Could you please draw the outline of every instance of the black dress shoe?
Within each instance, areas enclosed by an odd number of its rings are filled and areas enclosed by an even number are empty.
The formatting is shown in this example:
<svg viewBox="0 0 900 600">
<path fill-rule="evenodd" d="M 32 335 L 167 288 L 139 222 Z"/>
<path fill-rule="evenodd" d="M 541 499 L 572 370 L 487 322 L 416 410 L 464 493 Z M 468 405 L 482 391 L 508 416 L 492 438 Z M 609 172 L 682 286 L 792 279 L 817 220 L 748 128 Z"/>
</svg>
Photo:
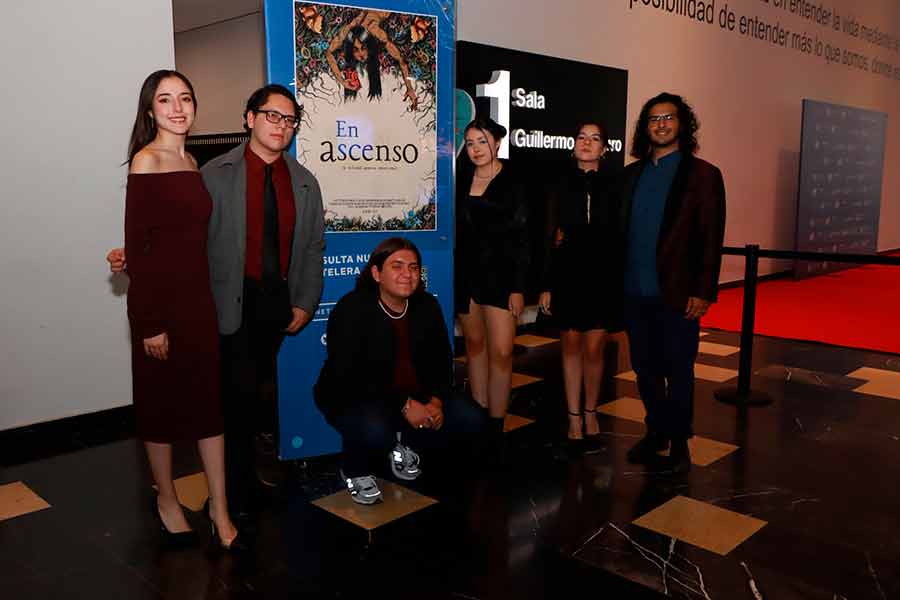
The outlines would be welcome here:
<svg viewBox="0 0 900 600">
<path fill-rule="evenodd" d="M 655 461 L 659 459 L 658 453 L 668 449 L 668 440 L 659 434 L 653 433 L 649 433 L 630 449 L 627 454 L 627 459 L 629 463 L 638 464 L 646 464 Z"/>
<path fill-rule="evenodd" d="M 672 440 L 671 452 L 668 461 L 668 465 L 674 474 L 683 474 L 691 471 L 691 457 L 687 439 Z"/>
<path fill-rule="evenodd" d="M 583 454 L 588 455 L 598 454 L 607 450 L 607 446 L 601 438 L 599 434 L 593 435 L 587 435 L 586 433 L 583 446 Z"/>
<path fill-rule="evenodd" d="M 606 450 L 606 446 L 602 439 L 601 433 L 599 432 L 592 434 L 585 433 L 584 441 L 585 440 L 583 454 L 596 454 Z M 585 422 L 585 429 L 587 429 L 587 419 L 592 418 L 596 421 L 596 409 L 590 409 L 584 408 Z"/>
<path fill-rule="evenodd" d="M 238 532 L 231 540 L 226 540 L 220 537 L 217 527 L 210 514 L 208 500 L 204 507 L 204 512 L 209 520 L 211 527 L 212 542 L 217 547 L 225 551 L 236 554 L 246 553 L 251 549 L 246 542 L 245 537 Z"/>
<path fill-rule="evenodd" d="M 165 545 L 171 548 L 185 548 L 196 544 L 199 538 L 194 530 L 190 530 L 181 532 L 172 532 L 168 530 L 162 518 L 157 500 L 154 498 L 151 507 L 151 512 L 156 516 Z"/>
</svg>

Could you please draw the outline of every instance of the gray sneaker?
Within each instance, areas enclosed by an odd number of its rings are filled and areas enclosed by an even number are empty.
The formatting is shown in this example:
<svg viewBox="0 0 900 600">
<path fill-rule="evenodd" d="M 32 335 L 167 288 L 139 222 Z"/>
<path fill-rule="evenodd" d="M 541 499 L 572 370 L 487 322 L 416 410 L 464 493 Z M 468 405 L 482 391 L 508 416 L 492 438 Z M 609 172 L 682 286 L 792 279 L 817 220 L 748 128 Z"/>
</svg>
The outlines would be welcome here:
<svg viewBox="0 0 900 600">
<path fill-rule="evenodd" d="M 369 475 L 365 476 L 349 478 L 341 470 L 341 476 L 347 486 L 349 492 L 353 501 L 360 504 L 369 505 L 376 503 L 382 499 L 382 494 L 374 477 Z"/>
<path fill-rule="evenodd" d="M 391 468 L 394 475 L 400 479 L 408 481 L 414 480 L 421 475 L 420 463 L 420 459 L 417 453 L 407 446 L 403 445 L 401 441 L 401 433 L 397 432 L 397 443 L 390 455 Z"/>
</svg>

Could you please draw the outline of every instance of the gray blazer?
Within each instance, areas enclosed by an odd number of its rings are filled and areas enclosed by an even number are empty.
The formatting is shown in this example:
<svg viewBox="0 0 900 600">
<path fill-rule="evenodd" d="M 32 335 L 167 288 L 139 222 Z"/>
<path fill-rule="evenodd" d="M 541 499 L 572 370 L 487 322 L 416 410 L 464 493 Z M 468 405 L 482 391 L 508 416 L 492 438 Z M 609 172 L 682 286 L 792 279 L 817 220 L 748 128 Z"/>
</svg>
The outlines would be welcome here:
<svg viewBox="0 0 900 600">
<path fill-rule="evenodd" d="M 212 290 L 217 309 L 219 332 L 223 335 L 233 334 L 240 327 L 242 312 L 241 308 L 246 255 L 246 169 L 244 144 L 208 162 L 201 170 L 204 181 L 214 203 L 208 229 L 208 257 Z M 296 214 L 291 260 L 287 277 L 292 305 L 301 308 L 312 316 L 317 308 L 323 286 L 324 221 L 321 191 L 317 181 L 310 171 L 301 165 L 292 157 L 285 155 L 293 190 Z"/>
</svg>

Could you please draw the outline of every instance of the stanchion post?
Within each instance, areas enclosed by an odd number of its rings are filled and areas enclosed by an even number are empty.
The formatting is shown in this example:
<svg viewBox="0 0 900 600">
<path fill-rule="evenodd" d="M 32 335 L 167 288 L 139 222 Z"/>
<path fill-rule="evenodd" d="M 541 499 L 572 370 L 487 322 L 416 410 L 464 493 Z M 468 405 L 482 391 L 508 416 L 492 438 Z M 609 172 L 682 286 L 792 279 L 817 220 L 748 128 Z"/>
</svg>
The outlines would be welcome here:
<svg viewBox="0 0 900 600">
<path fill-rule="evenodd" d="M 752 370 L 752 360 L 759 255 L 759 245 L 746 245 L 741 328 L 738 383 L 737 387 L 731 386 L 720 389 L 715 392 L 715 396 L 720 402 L 742 406 L 758 406 L 770 404 L 773 399 L 767 394 L 749 389 Z"/>
</svg>

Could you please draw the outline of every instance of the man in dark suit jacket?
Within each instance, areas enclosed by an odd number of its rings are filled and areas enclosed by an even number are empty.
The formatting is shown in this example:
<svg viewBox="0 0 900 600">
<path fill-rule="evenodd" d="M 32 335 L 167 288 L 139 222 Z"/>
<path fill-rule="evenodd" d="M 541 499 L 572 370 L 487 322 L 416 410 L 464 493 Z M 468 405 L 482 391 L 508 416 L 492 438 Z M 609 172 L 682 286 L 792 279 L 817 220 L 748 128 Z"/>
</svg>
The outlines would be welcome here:
<svg viewBox="0 0 900 600">
<path fill-rule="evenodd" d="M 633 138 L 632 155 L 639 160 L 627 166 L 622 176 L 621 217 L 625 256 L 626 327 L 631 349 L 631 359 L 646 412 L 647 435 L 627 453 L 630 462 L 649 463 L 671 443 L 669 466 L 674 472 L 687 472 L 691 465 L 687 440 L 692 436 L 694 367 L 699 344 L 699 319 L 716 299 L 725 223 L 725 189 L 720 169 L 696 156 L 698 123 L 692 109 L 680 96 L 664 93 L 649 100 L 642 109 Z"/>
</svg>

